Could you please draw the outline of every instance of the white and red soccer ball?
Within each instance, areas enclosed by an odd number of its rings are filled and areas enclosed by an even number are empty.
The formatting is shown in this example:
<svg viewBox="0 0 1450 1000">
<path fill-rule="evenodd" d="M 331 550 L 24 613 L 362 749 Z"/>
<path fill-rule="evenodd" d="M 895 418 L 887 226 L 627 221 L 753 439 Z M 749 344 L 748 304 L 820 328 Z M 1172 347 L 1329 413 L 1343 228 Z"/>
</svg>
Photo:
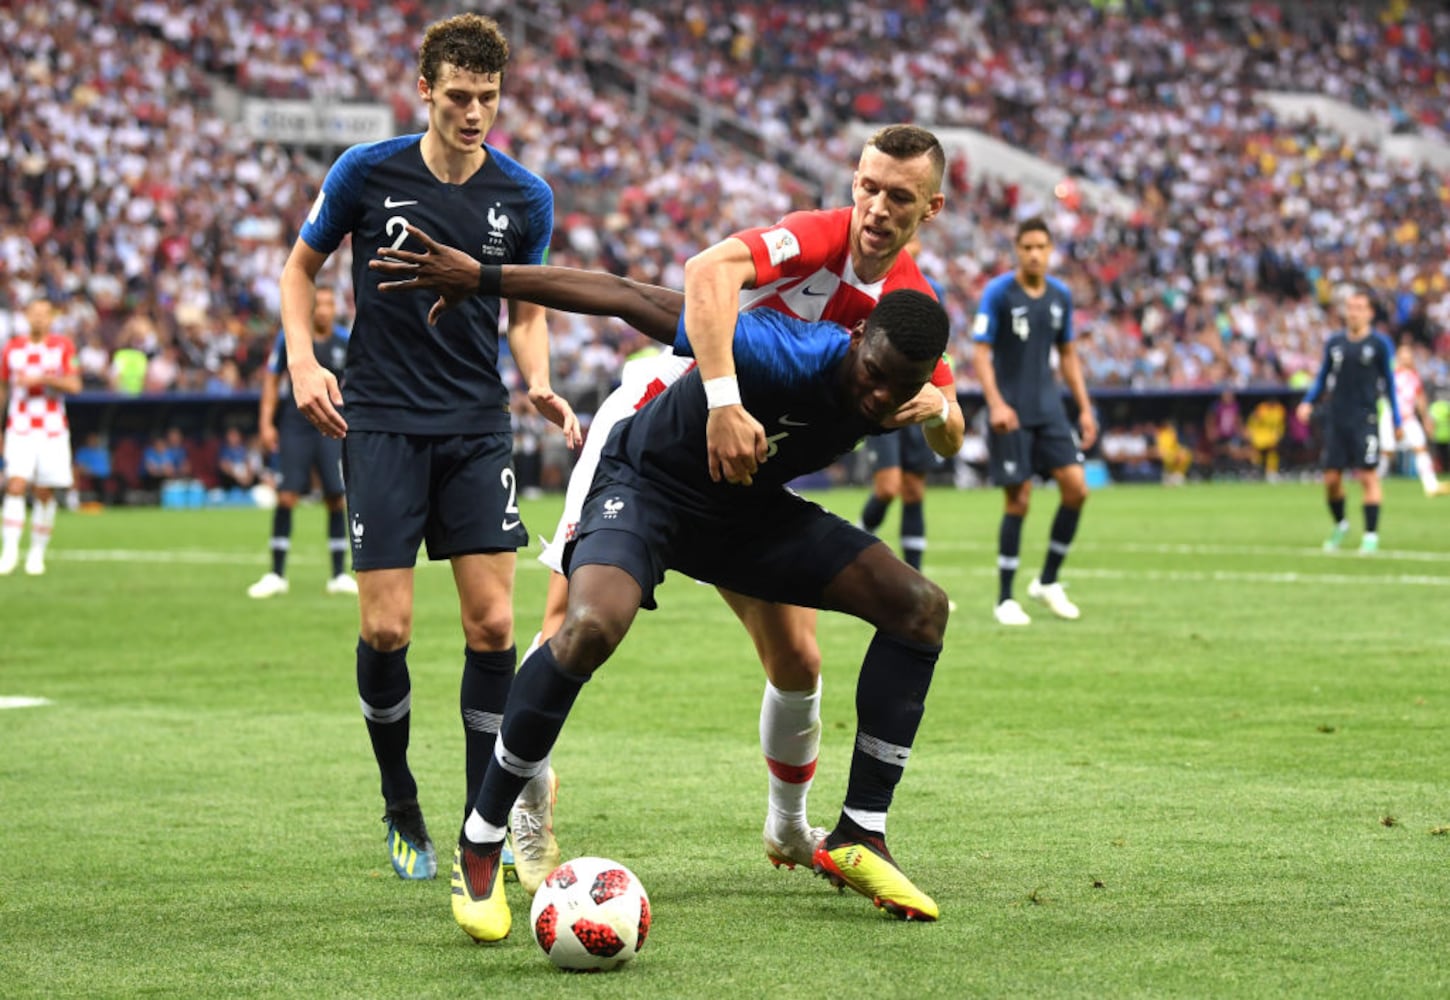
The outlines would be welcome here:
<svg viewBox="0 0 1450 1000">
<path fill-rule="evenodd" d="M 644 945 L 652 922 L 648 897 L 637 877 L 626 867 L 612 860 L 595 857 L 582 857 L 564 863 L 549 874 L 534 896 L 530 917 L 531 932 L 538 944 L 558 968 L 574 971 L 596 971 L 616 968 L 634 957 Z"/>
</svg>

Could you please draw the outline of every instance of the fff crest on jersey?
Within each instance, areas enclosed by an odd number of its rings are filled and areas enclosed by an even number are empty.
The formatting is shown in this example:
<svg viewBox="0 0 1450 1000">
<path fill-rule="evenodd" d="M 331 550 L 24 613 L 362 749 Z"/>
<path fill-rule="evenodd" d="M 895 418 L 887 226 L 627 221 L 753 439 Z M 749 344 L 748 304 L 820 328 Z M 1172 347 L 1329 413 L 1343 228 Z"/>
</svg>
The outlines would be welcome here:
<svg viewBox="0 0 1450 1000">
<path fill-rule="evenodd" d="M 509 253 L 507 234 L 512 225 L 509 215 L 503 210 L 500 202 L 496 202 L 488 210 L 486 218 L 489 228 L 489 233 L 481 248 L 483 255 L 493 257 L 507 257 Z"/>
</svg>

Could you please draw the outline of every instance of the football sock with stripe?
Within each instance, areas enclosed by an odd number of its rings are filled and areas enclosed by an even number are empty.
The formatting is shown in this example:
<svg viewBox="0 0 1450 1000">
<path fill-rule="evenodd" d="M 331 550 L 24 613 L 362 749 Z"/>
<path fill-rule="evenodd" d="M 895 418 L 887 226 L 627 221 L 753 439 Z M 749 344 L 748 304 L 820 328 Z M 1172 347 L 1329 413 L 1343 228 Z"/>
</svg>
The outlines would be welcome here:
<svg viewBox="0 0 1450 1000">
<path fill-rule="evenodd" d="M 465 737 L 467 796 L 465 803 L 465 812 L 475 799 L 494 749 L 495 741 L 513 680 L 516 661 L 516 647 L 498 651 L 476 651 L 466 647 L 460 690 L 460 710 Z"/>
<path fill-rule="evenodd" d="M 508 813 L 525 784 L 547 768 L 550 752 L 586 679 L 565 672 L 556 660 L 548 643 L 543 643 L 522 665 L 513 683 L 499 736 L 494 748 L 494 765 L 488 768 L 474 803 L 474 811 L 487 826 L 501 828 L 506 824 Z"/>
<path fill-rule="evenodd" d="M 348 541 L 346 537 L 345 512 L 342 510 L 328 511 L 327 525 L 331 566 L 331 576 L 336 577 L 342 575 L 345 571 L 345 559 L 348 548 Z"/>
<path fill-rule="evenodd" d="M 884 834 L 886 815 L 909 756 L 924 710 L 924 703 L 941 647 L 924 645 L 877 632 L 869 647 L 860 672 L 856 694 L 857 731 L 843 813 L 862 828 Z"/>
<path fill-rule="evenodd" d="M 811 691 L 782 691 L 767 681 L 762 702 L 760 721 L 760 738 L 769 773 L 768 813 L 770 821 L 777 829 L 786 830 L 808 826 L 807 799 L 816 768 L 821 736 L 820 709 L 820 685 Z"/>
<path fill-rule="evenodd" d="M 998 603 L 1011 599 L 1014 579 L 1020 560 L 1020 544 L 1023 521 L 1021 516 L 1007 514 L 1003 516 L 999 530 L 999 554 L 998 558 L 999 580 L 999 592 Z"/>
<path fill-rule="evenodd" d="M 285 576 L 287 559 L 290 546 L 290 537 L 292 532 L 293 508 L 278 505 L 273 512 L 270 546 L 272 561 L 272 572 L 280 577 Z"/>
<path fill-rule="evenodd" d="M 43 556 L 51 537 L 57 510 L 57 502 L 53 497 L 48 500 L 36 500 L 33 504 L 31 514 L 31 529 L 29 545 L 29 551 L 37 556 Z"/>
<path fill-rule="evenodd" d="M 869 496 L 861 512 L 861 525 L 865 530 L 874 534 L 882 523 L 889 507 L 890 500 L 884 500 L 874 495 Z"/>
<path fill-rule="evenodd" d="M 20 540 L 24 527 L 26 512 L 26 501 L 24 496 L 6 494 L 0 506 L 0 519 L 4 520 L 0 527 L 0 541 L 5 551 L 13 552 L 18 551 Z"/>
<path fill-rule="evenodd" d="M 901 519 L 901 545 L 903 560 L 914 569 L 921 570 L 926 545 L 924 503 L 903 503 Z"/>
<path fill-rule="evenodd" d="M 1040 580 L 1043 585 L 1056 582 L 1061 566 L 1069 551 L 1078 526 L 1082 510 L 1059 505 L 1051 529 L 1048 550 Z"/>
<path fill-rule="evenodd" d="M 408 646 L 386 653 L 378 651 L 359 638 L 357 649 L 357 684 L 361 707 L 381 777 L 381 789 L 385 802 L 393 804 L 417 799 L 417 785 L 407 763 L 411 707 L 411 684 L 406 658 Z"/>
</svg>

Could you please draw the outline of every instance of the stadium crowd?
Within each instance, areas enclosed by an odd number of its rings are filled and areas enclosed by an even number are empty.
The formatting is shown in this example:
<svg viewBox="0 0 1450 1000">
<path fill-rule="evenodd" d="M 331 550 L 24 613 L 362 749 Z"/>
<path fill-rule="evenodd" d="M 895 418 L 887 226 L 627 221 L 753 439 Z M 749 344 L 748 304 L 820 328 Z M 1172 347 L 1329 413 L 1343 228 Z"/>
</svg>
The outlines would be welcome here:
<svg viewBox="0 0 1450 1000">
<path fill-rule="evenodd" d="M 1143 387 L 1294 386 L 1308 379 L 1334 317 L 1332 292 L 1345 279 L 1368 280 L 1380 290 L 1388 329 L 1418 341 L 1426 385 L 1449 383 L 1450 267 L 1439 250 L 1450 236 L 1450 184 L 1441 173 L 1388 160 L 1319 123 L 1283 122 L 1252 100 L 1257 88 L 1313 87 L 1431 136 L 1445 136 L 1450 14 L 1408 6 L 1145 3 L 1119 14 L 1107 3 L 1062 8 L 1033 3 L 692 3 L 668 9 L 583 0 L 512 5 L 498 17 L 528 17 L 529 31 L 515 37 L 506 103 L 490 139 L 551 181 L 559 200 L 554 262 L 604 268 L 678 288 L 688 255 L 739 227 L 844 196 L 834 185 L 856 149 L 845 123 L 899 120 L 979 127 L 1126 195 L 1127 211 L 1075 188 L 1046 204 L 1006 180 L 971 181 L 963 158 L 952 161 L 948 211 L 924 232 L 923 267 L 947 286 L 961 388 L 973 389 L 966 326 L 983 283 L 1008 266 L 1016 219 L 1038 211 L 1051 221 L 1060 253 L 1055 270 L 1073 289 L 1090 385 Z M 40 289 L 64 303 L 58 326 L 76 339 L 87 388 L 225 393 L 255 387 L 277 324 L 276 276 L 323 169 L 300 152 L 256 141 L 217 115 L 210 98 L 222 86 L 264 96 L 385 101 L 404 131 L 420 124 L 410 67 L 420 28 L 438 12 L 429 4 L 320 3 L 60 1 L 45 7 L 0 5 L 0 153 L 0 334 L 23 301 Z M 642 118 L 635 102 L 598 82 L 603 59 L 664 77 L 670 86 L 750 122 L 785 156 L 757 159 L 664 113 Z M 560 316 L 552 326 L 559 387 L 586 413 L 639 342 L 616 323 Z M 343 253 L 329 279 L 346 298 L 350 267 Z"/>
</svg>

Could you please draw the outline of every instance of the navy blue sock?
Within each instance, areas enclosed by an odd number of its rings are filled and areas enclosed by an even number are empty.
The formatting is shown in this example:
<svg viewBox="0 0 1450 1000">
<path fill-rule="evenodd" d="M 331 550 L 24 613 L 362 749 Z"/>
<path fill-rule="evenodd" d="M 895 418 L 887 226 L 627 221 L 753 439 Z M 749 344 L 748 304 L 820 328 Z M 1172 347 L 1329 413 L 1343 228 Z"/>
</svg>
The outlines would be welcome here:
<svg viewBox="0 0 1450 1000">
<path fill-rule="evenodd" d="M 1365 529 L 1365 533 L 1376 533 L 1378 525 L 1380 509 L 1380 504 L 1365 504 L 1363 510 Z"/>
<path fill-rule="evenodd" d="M 348 543 L 345 533 L 345 513 L 341 510 L 328 512 L 327 526 L 332 570 L 331 575 L 335 577 L 343 575 L 345 567 L 344 561 L 348 548 Z"/>
<path fill-rule="evenodd" d="M 357 687 L 367 728 L 381 776 L 381 790 L 385 801 L 389 805 L 417 799 L 417 786 L 407 763 L 410 724 L 411 686 L 406 659 L 408 646 L 387 653 L 379 652 L 360 638 L 357 647 Z"/>
<path fill-rule="evenodd" d="M 568 673 L 560 667 L 547 641 L 525 660 L 514 680 L 493 760 L 484 777 L 474 806 L 487 823 L 504 827 L 510 809 L 532 774 L 527 767 L 547 759 L 586 679 Z"/>
<path fill-rule="evenodd" d="M 512 646 L 506 650 L 481 652 L 466 648 L 460 691 L 460 711 L 464 727 L 466 752 L 466 782 L 465 817 L 469 806 L 476 797 L 489 761 L 494 751 L 495 740 L 512 685 L 517 656 L 516 647 Z"/>
<path fill-rule="evenodd" d="M 901 545 L 904 562 L 920 571 L 926 544 L 924 508 L 924 502 L 907 503 L 903 502 L 901 518 Z"/>
<path fill-rule="evenodd" d="M 999 578 L 999 592 L 998 603 L 1011 599 L 1014 579 L 1020 560 L 1020 541 L 1024 517 L 1006 514 L 1002 518 L 999 530 L 999 556 L 998 560 Z"/>
<path fill-rule="evenodd" d="M 279 576 L 284 576 L 292 529 L 292 508 L 279 506 L 274 509 L 271 540 L 272 572 Z"/>
<path fill-rule="evenodd" d="M 1059 505 L 1052 525 L 1048 550 L 1040 580 L 1044 585 L 1056 582 L 1059 570 L 1069 550 L 1078 526 L 1081 510 Z"/>
<path fill-rule="evenodd" d="M 887 812 L 896 786 L 901 777 L 924 712 L 924 703 L 941 647 L 923 645 L 876 632 L 861 667 L 856 694 L 858 726 L 844 806 L 859 815 Z"/>
<path fill-rule="evenodd" d="M 1345 499 L 1341 498 L 1336 500 L 1332 499 L 1328 501 L 1328 505 L 1335 524 L 1337 525 L 1343 522 L 1346 517 L 1346 503 Z"/>
<path fill-rule="evenodd" d="M 883 521 L 890 504 L 890 500 L 884 500 L 872 494 L 867 500 L 861 512 L 861 524 L 864 529 L 874 534 L 880 526 Z"/>
</svg>

